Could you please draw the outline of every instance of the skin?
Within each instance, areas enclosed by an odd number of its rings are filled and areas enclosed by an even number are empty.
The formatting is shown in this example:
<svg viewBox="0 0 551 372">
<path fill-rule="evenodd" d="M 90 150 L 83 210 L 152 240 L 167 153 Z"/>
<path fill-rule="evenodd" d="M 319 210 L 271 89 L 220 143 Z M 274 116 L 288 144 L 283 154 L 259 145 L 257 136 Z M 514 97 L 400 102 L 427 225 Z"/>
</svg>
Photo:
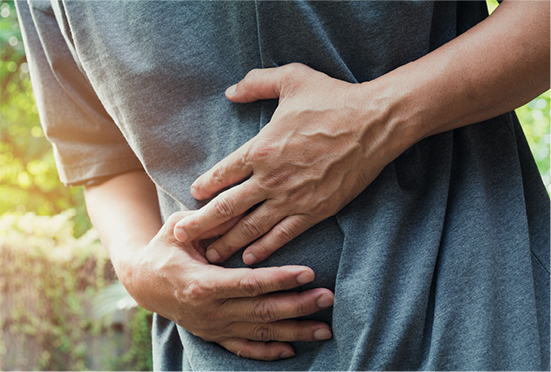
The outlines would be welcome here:
<svg viewBox="0 0 551 372">
<path fill-rule="evenodd" d="M 352 84 L 337 80 L 298 63 L 271 69 L 253 70 L 240 82 L 226 91 L 226 97 L 233 102 L 245 103 L 263 99 L 279 98 L 279 104 L 269 124 L 256 136 L 196 180 L 191 187 L 191 194 L 198 199 L 215 198 L 194 215 L 186 217 L 176 225 L 175 236 L 181 242 L 189 241 L 239 215 L 244 215 L 230 231 L 209 246 L 206 255 L 210 262 L 220 263 L 245 246 L 243 259 L 246 264 L 259 262 L 312 226 L 338 212 L 368 186 L 386 165 L 415 143 L 431 135 L 492 118 L 522 105 L 549 88 L 549 1 L 510 2 L 503 2 L 488 19 L 435 51 L 370 82 Z M 221 190 L 246 179 L 246 181 L 226 191 Z M 249 209 L 258 204 L 257 208 L 245 215 Z"/>
<path fill-rule="evenodd" d="M 162 226 L 155 187 L 146 174 L 140 171 L 122 174 L 99 185 L 86 187 L 85 194 L 89 214 L 102 242 L 107 249 L 119 278 L 132 297 L 143 307 L 177 323 L 195 335 L 209 341 L 217 342 L 232 352 L 243 357 L 264 360 L 273 360 L 295 356 L 293 348 L 289 344 L 276 341 L 313 341 L 331 338 L 330 328 L 324 323 L 317 321 L 300 321 L 291 319 L 310 314 L 333 305 L 334 296 L 330 290 L 318 288 L 302 292 L 268 293 L 283 290 L 289 290 L 313 280 L 315 275 L 310 268 L 302 266 L 291 266 L 255 269 L 226 269 L 208 263 L 201 240 L 222 234 L 234 225 L 233 221 L 205 234 L 192 243 L 180 243 L 173 236 L 174 225 L 185 216 L 192 215 L 192 211 L 180 212 L 173 215 Z"/>
<path fill-rule="evenodd" d="M 428 136 L 494 117 L 521 105 L 549 88 L 549 2 L 505 2 L 485 21 L 427 56 L 399 68 L 373 81 L 357 84 L 343 82 L 299 64 L 293 64 L 274 69 L 254 70 L 226 92 L 226 97 L 237 104 L 279 97 L 279 105 L 270 123 L 259 134 L 196 180 L 190 191 L 198 199 L 215 198 L 199 211 L 177 213 L 162 226 L 155 187 L 144 172 L 133 172 L 119 175 L 99 185 L 86 187 L 85 194 L 90 217 L 110 255 L 118 277 L 141 306 L 167 317 L 205 340 L 216 342 L 241 357 L 272 360 L 294 356 L 294 351 L 287 341 L 326 339 L 332 336 L 329 327 L 321 322 L 292 320 L 333 305 L 333 295 L 329 290 L 320 288 L 302 292 L 271 293 L 283 289 L 292 289 L 315 278 L 312 270 L 303 266 L 257 269 L 226 269 L 208 264 L 225 260 L 240 248 L 248 245 L 243 257 L 246 264 L 260 261 L 313 225 L 336 213 L 367 187 L 386 165 L 414 143 Z M 221 236 L 206 251 L 200 239 Z M 248 180 L 226 191 L 221 190 L 249 176 Z M 249 209 L 258 203 L 263 203 L 249 213 Z"/>
</svg>

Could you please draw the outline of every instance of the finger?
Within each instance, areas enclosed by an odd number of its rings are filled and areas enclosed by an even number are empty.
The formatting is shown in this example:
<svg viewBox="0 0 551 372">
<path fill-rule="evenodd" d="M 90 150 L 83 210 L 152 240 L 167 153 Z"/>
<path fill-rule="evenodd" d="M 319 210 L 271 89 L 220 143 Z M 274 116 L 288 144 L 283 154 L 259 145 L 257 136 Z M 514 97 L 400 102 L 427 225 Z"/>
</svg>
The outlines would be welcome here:
<svg viewBox="0 0 551 372">
<path fill-rule="evenodd" d="M 237 321 L 260 323 L 267 323 L 309 315 L 329 307 L 333 305 L 334 299 L 334 295 L 329 289 L 323 288 L 316 288 L 299 293 L 298 292 L 276 293 L 269 294 L 254 298 L 245 298 L 231 299 L 224 302 L 220 309 L 225 314 L 232 316 Z M 311 332 L 305 328 L 303 330 L 311 339 Z M 286 341 L 290 340 L 277 338 L 273 340 Z"/>
<path fill-rule="evenodd" d="M 208 269 L 202 272 L 203 277 L 197 279 L 202 283 L 208 285 L 214 299 L 222 299 L 248 297 L 256 297 L 267 293 L 291 289 L 310 282 L 314 280 L 315 276 L 313 270 L 305 266 L 289 266 L 252 269 L 245 268 L 241 269 L 228 269 L 212 265 Z"/>
<path fill-rule="evenodd" d="M 298 341 L 322 341 L 332 338 L 332 333 L 330 327 L 323 322 L 311 320 L 296 320 L 282 320 L 270 323 L 233 323 L 228 328 L 230 334 L 252 340 L 265 342 L 272 341 L 283 341 L 287 342 Z"/>
<path fill-rule="evenodd" d="M 166 232 L 173 231 L 176 224 L 182 220 L 182 219 L 195 213 L 197 212 L 195 211 L 186 210 L 184 211 L 180 211 L 176 212 L 169 216 L 169 217 L 163 225 L 163 229 L 166 229 Z"/>
<path fill-rule="evenodd" d="M 263 99 L 274 99 L 280 97 L 285 84 L 290 82 L 289 78 L 297 78 L 308 69 L 305 65 L 294 63 L 287 65 L 275 68 L 255 69 L 250 71 L 243 80 L 227 89 L 225 94 L 227 98 L 233 102 L 245 103 Z"/>
<path fill-rule="evenodd" d="M 254 184 L 249 185 L 249 181 L 244 183 L 222 193 L 212 200 L 206 205 L 195 213 L 186 217 L 176 224 L 174 231 L 174 235 L 178 241 L 185 242 L 193 240 L 225 223 L 235 217 L 244 213 L 252 207 L 260 202 L 264 199 L 262 193 L 258 192 Z"/>
<path fill-rule="evenodd" d="M 238 356 L 243 358 L 270 361 L 289 358 L 295 356 L 294 350 L 290 344 L 279 342 L 263 342 L 253 341 L 242 338 L 230 338 L 220 342 L 220 345 Z"/>
<path fill-rule="evenodd" d="M 251 175 L 253 170 L 250 164 L 246 162 L 246 156 L 243 155 L 247 153 L 249 142 L 248 142 L 219 162 L 209 170 L 194 181 L 190 188 L 191 193 L 193 197 L 199 200 L 209 199 L 225 188 L 229 187 L 245 179 Z"/>
<path fill-rule="evenodd" d="M 317 223 L 317 221 L 313 221 L 305 215 L 296 215 L 287 217 L 276 225 L 265 235 L 260 239 L 249 246 L 243 253 L 243 260 L 245 264 L 250 265 L 261 261 L 267 258 L 277 250 Z"/>
<path fill-rule="evenodd" d="M 219 263 L 225 261 L 240 249 L 259 238 L 267 232 L 285 216 L 274 212 L 277 209 L 270 206 L 274 203 L 270 201 L 265 201 L 262 205 L 242 218 L 235 226 L 219 239 L 214 242 L 207 248 L 206 255 L 207 259 L 212 263 Z"/>
<path fill-rule="evenodd" d="M 211 238 L 218 237 L 224 235 L 229 231 L 243 218 L 244 214 L 241 214 L 216 227 L 213 229 L 201 235 L 196 239 L 200 240 L 211 239 Z"/>
</svg>

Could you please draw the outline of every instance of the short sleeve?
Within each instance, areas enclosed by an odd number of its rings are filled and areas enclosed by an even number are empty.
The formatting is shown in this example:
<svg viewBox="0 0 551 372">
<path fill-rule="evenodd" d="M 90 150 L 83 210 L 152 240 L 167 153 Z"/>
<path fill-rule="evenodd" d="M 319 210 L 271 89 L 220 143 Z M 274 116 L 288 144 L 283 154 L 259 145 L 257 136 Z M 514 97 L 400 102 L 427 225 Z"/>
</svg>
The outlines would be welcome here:
<svg viewBox="0 0 551 372">
<path fill-rule="evenodd" d="M 41 121 L 46 136 L 53 146 L 56 163 L 61 181 L 67 185 L 78 185 L 85 184 L 114 175 L 143 168 L 121 132 L 104 108 L 71 51 L 71 45 L 67 38 L 71 36 L 63 33 L 48 0 L 30 3 L 17 1 L 17 8 L 30 70 L 32 84 Z"/>
</svg>

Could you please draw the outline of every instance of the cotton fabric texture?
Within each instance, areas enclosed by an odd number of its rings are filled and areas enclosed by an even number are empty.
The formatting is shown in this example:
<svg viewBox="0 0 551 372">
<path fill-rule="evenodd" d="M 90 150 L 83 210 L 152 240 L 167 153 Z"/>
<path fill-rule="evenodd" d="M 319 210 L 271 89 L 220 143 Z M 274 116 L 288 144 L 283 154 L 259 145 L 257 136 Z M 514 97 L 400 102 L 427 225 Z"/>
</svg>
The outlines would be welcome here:
<svg viewBox="0 0 551 372">
<path fill-rule="evenodd" d="M 317 280 L 299 289 L 326 287 L 335 292 L 334 307 L 308 317 L 329 322 L 335 335 L 327 342 L 293 342 L 297 356 L 288 360 L 266 362 L 242 359 L 213 343 L 205 342 L 160 316 L 154 318 L 153 343 L 155 370 L 549 370 L 549 200 L 514 112 L 500 117 L 430 137 L 414 145 L 388 166 L 370 186 L 340 212 L 307 231 L 258 266 L 305 264 L 315 270 Z M 196 178 L 256 134 L 268 123 L 278 101 L 235 104 L 223 97 L 226 88 L 242 79 L 249 70 L 301 62 L 332 77 L 355 83 L 369 81 L 426 54 L 478 23 L 487 15 L 485 2 L 393 2 L 375 1 L 344 2 L 245 1 L 241 2 L 35 1 L 17 2 L 41 121 L 54 148 L 61 180 L 68 185 L 85 184 L 142 167 L 156 183 L 164 219 L 178 210 L 200 208 L 204 203 L 193 199 L 188 188 Z M 238 253 L 225 266 L 244 266 Z"/>
</svg>

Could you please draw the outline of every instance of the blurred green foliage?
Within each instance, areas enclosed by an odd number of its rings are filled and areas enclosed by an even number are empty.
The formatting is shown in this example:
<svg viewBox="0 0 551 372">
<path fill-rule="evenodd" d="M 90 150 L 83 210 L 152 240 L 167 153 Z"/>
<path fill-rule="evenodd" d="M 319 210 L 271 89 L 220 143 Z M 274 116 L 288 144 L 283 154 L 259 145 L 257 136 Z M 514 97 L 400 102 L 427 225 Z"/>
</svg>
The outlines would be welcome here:
<svg viewBox="0 0 551 372">
<path fill-rule="evenodd" d="M 57 214 L 69 208 L 75 208 L 77 211 L 75 232 L 77 236 L 88 230 L 91 226 L 85 211 L 81 188 L 66 188 L 59 181 L 53 155 L 52 147 L 46 139 L 40 125 L 37 109 L 34 100 L 21 34 L 13 1 L 3 1 L 0 6 L 0 148 L 0 214 L 7 212 L 23 214 L 27 211 L 32 211 L 40 215 L 50 215 Z"/>
<path fill-rule="evenodd" d="M 547 191 L 551 195 L 550 151 L 551 136 L 550 125 L 550 112 L 551 108 L 550 101 L 550 92 L 549 90 L 527 104 L 517 109 L 516 112 L 537 164 Z M 490 15 L 499 5 L 498 0 L 486 0 Z"/>
<path fill-rule="evenodd" d="M 0 195 L 0 214 L 13 219 L 23 218 L 26 212 L 32 212 L 38 215 L 49 216 L 56 215 L 71 208 L 76 210 L 73 218 L 75 228 L 70 231 L 75 237 L 79 237 L 89 230 L 91 226 L 86 214 L 81 187 L 69 188 L 65 187 L 59 182 L 51 146 L 44 136 L 33 97 L 28 67 L 13 1 L 2 1 L 0 5 Z M 549 116 L 550 106 L 549 91 L 519 109 L 517 113 L 521 122 L 548 191 L 551 191 L 550 162 L 549 158 L 551 137 Z M 146 350 L 149 340 L 149 325 L 147 321 L 148 313 L 144 311 L 133 322 L 132 332 L 140 341 L 126 354 L 127 362 L 133 360 L 139 364 L 140 368 L 150 368 L 150 351 Z M 58 347 L 69 349 L 74 369 L 84 368 L 81 343 L 81 337 L 73 340 L 75 330 L 54 327 L 49 330 L 60 339 Z M 22 329 L 16 332 L 41 332 L 34 318 L 25 323 L 27 318 L 19 315 Z M 43 355 L 43 367 L 55 368 L 55 352 L 50 350 Z M 490 11 L 498 5 L 494 0 L 488 0 Z M 0 318 L 0 332 L 7 326 Z M 36 238 L 36 231 L 27 236 L 31 239 Z M 94 291 L 101 289 L 103 284 L 96 284 Z M 0 342 L 0 358 L 5 348 Z M 64 276 L 63 281 L 74 280 Z M 79 301 L 72 300 L 73 306 Z M 49 290 L 54 291 L 54 286 Z"/>
<path fill-rule="evenodd" d="M 122 331 L 128 336 L 117 335 L 110 325 L 111 314 L 99 320 L 89 313 L 92 298 L 105 286 L 104 278 L 93 270 L 103 270 L 108 263 L 108 258 L 90 224 L 85 208 L 82 187 L 68 188 L 59 183 L 52 147 L 44 136 L 33 96 L 30 78 L 14 3 L 4 0 L 0 4 L 0 266 L 0 304 L 0 370 L 73 370 L 94 369 L 117 370 L 151 370 L 151 313 L 143 309 L 133 309 Z M 102 357 L 90 356 L 89 347 L 103 350 Z M 117 345 L 126 338 L 131 340 L 124 345 Z M 111 278 L 113 273 L 111 268 L 107 274 Z M 29 305 L 29 295 L 34 301 Z M 37 357 L 30 361 L 31 354 Z M 104 339 L 96 341 L 102 334 Z"/>
<path fill-rule="evenodd" d="M 487 5 L 489 14 L 490 14 L 496 9 L 499 4 L 497 0 L 486 0 Z"/>
<path fill-rule="evenodd" d="M 550 111 L 551 107 L 550 96 L 550 91 L 548 91 L 515 111 L 518 116 L 531 149 L 548 192 L 551 194 L 550 152 L 551 135 L 550 124 Z"/>
<path fill-rule="evenodd" d="M 0 218 L 0 306 L 0 370 L 152 370 L 150 328 L 152 314 L 142 308 L 122 312 L 113 311 L 100 317 L 95 314 L 91 306 L 94 298 L 113 280 L 113 270 L 106 252 L 100 245 L 96 231 L 91 229 L 77 239 L 73 234 L 75 210 L 71 209 L 54 216 L 37 216 L 31 212 L 21 215 L 3 214 Z"/>
</svg>

